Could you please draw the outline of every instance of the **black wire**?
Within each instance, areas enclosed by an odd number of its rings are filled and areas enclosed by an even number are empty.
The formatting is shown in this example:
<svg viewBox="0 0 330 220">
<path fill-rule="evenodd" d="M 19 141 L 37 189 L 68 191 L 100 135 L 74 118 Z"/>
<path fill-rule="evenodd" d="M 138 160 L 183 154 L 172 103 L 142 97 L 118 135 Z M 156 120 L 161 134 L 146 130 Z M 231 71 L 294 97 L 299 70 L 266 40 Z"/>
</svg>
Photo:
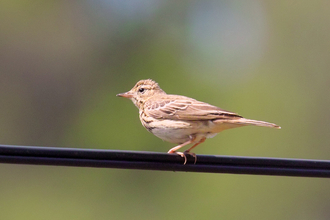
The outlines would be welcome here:
<svg viewBox="0 0 330 220">
<path fill-rule="evenodd" d="M 113 168 L 132 169 L 157 170 L 195 172 L 218 173 L 246 174 L 265 175 L 312 177 L 317 177 L 330 178 L 330 161 L 320 160 L 293 159 L 271 158 L 243 157 L 229 156 L 205 155 L 197 155 L 197 161 L 194 165 L 194 158 L 187 154 L 188 163 L 183 165 L 184 160 L 181 156 L 173 154 L 150 152 L 109 150 L 87 149 L 47 147 L 21 146 L 4 145 L 0 145 L 0 163 L 19 164 L 42 165 L 68 166 L 83 167 Z"/>
</svg>

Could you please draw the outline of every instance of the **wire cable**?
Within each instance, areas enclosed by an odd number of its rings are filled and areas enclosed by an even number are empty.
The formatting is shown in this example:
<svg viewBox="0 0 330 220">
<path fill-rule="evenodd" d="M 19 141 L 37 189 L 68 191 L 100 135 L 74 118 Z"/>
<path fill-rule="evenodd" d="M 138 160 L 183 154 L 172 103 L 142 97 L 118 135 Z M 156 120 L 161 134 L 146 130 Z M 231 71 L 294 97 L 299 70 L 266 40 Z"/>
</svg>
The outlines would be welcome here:
<svg viewBox="0 0 330 220">
<path fill-rule="evenodd" d="M 290 159 L 276 158 L 246 157 L 209 155 L 197 155 L 197 161 L 194 165 L 194 157 L 187 155 L 188 161 L 186 165 L 183 165 L 184 160 L 180 155 L 154 152 L 132 151 L 110 150 L 71 148 L 44 147 L 26 146 L 0 145 L 0 163 L 35 165 L 70 166 L 79 167 L 113 168 L 130 169 L 154 170 L 171 171 L 179 171 L 194 172 L 215 173 L 245 174 L 262 175 L 288 176 L 305 177 L 315 177 L 330 178 L 330 161 L 326 160 Z"/>
</svg>

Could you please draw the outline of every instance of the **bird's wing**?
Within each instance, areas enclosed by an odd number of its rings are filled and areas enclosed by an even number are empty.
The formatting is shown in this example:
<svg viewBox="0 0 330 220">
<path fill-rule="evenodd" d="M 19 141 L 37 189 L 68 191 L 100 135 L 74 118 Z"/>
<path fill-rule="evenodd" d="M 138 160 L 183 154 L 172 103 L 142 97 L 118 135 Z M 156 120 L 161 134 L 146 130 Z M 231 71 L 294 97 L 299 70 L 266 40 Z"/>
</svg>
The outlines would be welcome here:
<svg viewBox="0 0 330 220">
<path fill-rule="evenodd" d="M 159 119 L 182 120 L 204 120 L 227 119 L 236 119 L 242 117 L 235 113 L 224 110 L 212 105 L 192 99 L 187 97 L 174 95 L 167 95 L 164 97 L 155 97 L 145 102 L 144 107 L 144 112 L 148 115 L 155 118 Z"/>
</svg>

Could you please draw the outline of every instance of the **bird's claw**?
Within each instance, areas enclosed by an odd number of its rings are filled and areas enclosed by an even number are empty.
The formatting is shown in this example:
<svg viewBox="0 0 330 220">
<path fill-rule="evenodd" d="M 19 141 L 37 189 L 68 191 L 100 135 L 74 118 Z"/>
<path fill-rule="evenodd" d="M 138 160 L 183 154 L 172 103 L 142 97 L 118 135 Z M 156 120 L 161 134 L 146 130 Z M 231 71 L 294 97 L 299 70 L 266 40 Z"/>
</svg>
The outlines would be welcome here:
<svg viewBox="0 0 330 220">
<path fill-rule="evenodd" d="M 193 157 L 194 157 L 194 163 L 195 165 L 197 161 L 197 157 L 195 153 L 192 153 L 188 151 L 180 152 L 172 151 L 174 152 L 169 152 L 167 153 L 172 153 L 177 154 L 184 158 L 184 162 L 183 164 L 184 166 L 187 162 L 187 156 L 186 156 L 187 154 Z"/>
<path fill-rule="evenodd" d="M 187 158 L 185 154 L 186 153 L 180 152 L 174 152 L 184 158 L 184 162 L 183 164 L 184 166 L 187 162 Z"/>
<path fill-rule="evenodd" d="M 197 161 L 197 157 L 196 154 L 188 151 L 184 151 L 185 156 L 187 154 L 193 157 L 194 157 L 194 163 L 195 165 Z"/>
</svg>

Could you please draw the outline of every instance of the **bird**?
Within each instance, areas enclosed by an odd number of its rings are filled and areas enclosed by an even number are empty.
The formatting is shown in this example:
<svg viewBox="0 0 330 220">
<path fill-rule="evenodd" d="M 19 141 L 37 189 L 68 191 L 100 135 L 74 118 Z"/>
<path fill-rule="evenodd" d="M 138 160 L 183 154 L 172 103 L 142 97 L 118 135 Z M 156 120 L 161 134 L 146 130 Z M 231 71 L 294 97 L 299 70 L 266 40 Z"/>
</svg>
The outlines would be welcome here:
<svg viewBox="0 0 330 220">
<path fill-rule="evenodd" d="M 139 110 L 139 117 L 142 124 L 146 129 L 157 137 L 167 142 L 179 144 L 171 149 L 166 153 L 177 154 L 184 158 L 184 165 L 187 161 L 187 154 L 194 156 L 196 164 L 197 159 L 196 155 L 190 151 L 207 139 L 205 138 L 212 138 L 220 132 L 224 130 L 250 125 L 275 128 L 280 129 L 281 127 L 273 123 L 262 121 L 247 119 L 233 112 L 227 111 L 207 103 L 199 101 L 195 99 L 180 95 L 176 95 L 168 94 L 161 89 L 157 82 L 151 79 L 139 80 L 132 89 L 124 93 L 117 94 L 117 96 L 130 99 Z M 189 144 L 193 144 L 189 149 L 183 152 L 178 152 L 179 149 Z"/>
</svg>

